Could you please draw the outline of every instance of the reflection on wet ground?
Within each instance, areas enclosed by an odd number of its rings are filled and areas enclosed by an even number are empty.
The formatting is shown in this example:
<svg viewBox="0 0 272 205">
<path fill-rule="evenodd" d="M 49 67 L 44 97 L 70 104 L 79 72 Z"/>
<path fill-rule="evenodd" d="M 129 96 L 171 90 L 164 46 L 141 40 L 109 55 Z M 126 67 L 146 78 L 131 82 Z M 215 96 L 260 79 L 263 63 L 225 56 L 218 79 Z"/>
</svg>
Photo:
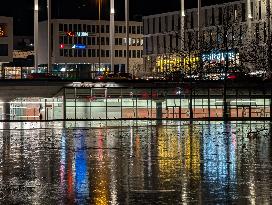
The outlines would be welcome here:
<svg viewBox="0 0 272 205">
<path fill-rule="evenodd" d="M 0 170 L 0 200 L 1 204 L 98 204 L 200 204 L 269 204 L 271 199 L 272 181 L 272 155 L 271 126 L 270 122 L 195 122 L 191 125 L 185 122 L 164 123 L 156 126 L 156 122 L 145 123 L 130 122 L 124 126 L 115 126 L 100 124 L 96 128 L 84 127 L 69 127 L 63 128 L 60 122 L 49 124 L 23 123 L 4 123 L 0 124 L 2 132 L 0 146 L 1 153 Z"/>
</svg>

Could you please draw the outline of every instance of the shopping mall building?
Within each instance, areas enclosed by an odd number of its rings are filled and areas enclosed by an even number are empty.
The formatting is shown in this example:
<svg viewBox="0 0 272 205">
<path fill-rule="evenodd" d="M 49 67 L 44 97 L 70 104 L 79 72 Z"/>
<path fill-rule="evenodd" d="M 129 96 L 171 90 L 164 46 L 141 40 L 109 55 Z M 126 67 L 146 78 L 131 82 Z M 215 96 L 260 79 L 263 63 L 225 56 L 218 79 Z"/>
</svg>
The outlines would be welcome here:
<svg viewBox="0 0 272 205">
<path fill-rule="evenodd" d="M 13 53 L 12 55 L 13 49 L 13 18 L 11 17 L 6 17 L 0 16 L 0 60 L 1 76 L 3 75 L 2 66 L 3 63 L 12 62 L 13 60 Z"/>
<path fill-rule="evenodd" d="M 266 1 L 255 0 L 251 1 L 242 0 L 229 3 L 221 4 L 190 9 L 186 9 L 182 12 L 178 11 L 148 16 L 143 18 L 144 35 L 144 62 L 145 68 L 155 73 L 165 73 L 176 70 L 193 71 L 198 68 L 204 70 L 217 65 L 225 65 L 228 58 L 228 66 L 235 66 L 238 64 L 253 70 L 257 68 L 264 69 L 268 67 L 268 52 L 271 52 L 267 45 L 270 28 L 268 21 L 269 17 L 269 7 L 266 7 Z"/>
<path fill-rule="evenodd" d="M 126 27 L 124 21 L 115 21 L 114 45 L 113 49 L 114 55 L 113 61 L 114 67 L 111 69 L 110 44 L 110 21 L 87 20 L 69 19 L 53 19 L 51 36 L 52 34 L 51 51 L 52 55 L 51 60 L 52 67 L 53 72 L 63 72 L 78 75 L 81 77 L 89 78 L 93 78 L 106 72 L 111 73 L 126 73 L 126 47 Z M 130 73 L 137 75 L 140 73 L 143 68 L 143 60 L 142 56 L 143 52 L 143 45 L 142 22 L 129 21 L 129 69 Z M 48 61 L 47 21 L 39 22 L 39 68 L 47 67 Z"/>
</svg>

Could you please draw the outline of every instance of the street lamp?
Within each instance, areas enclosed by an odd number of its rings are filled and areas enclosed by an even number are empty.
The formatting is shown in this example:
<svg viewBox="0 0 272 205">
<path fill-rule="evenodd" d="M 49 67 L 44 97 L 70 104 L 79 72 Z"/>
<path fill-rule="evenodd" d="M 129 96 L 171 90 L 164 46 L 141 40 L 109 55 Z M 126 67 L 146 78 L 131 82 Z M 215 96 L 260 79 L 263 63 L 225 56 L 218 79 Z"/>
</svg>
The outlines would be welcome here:
<svg viewBox="0 0 272 205">
<path fill-rule="evenodd" d="M 39 44 L 38 39 L 38 31 L 39 33 L 38 24 L 38 13 L 39 9 L 38 0 L 34 0 L 34 55 L 35 53 L 34 60 L 34 68 L 36 73 L 38 70 L 38 42 Z"/>
<path fill-rule="evenodd" d="M 49 74 L 52 70 L 51 69 L 51 0 L 47 0 L 47 7 L 48 23 L 48 64 L 47 71 Z"/>
<path fill-rule="evenodd" d="M 129 73 L 129 0 L 125 0 L 125 16 L 126 32 L 126 72 Z"/>
<path fill-rule="evenodd" d="M 111 71 L 114 71 L 114 60 L 113 62 L 114 56 L 114 35 L 115 31 L 114 22 L 115 19 L 114 18 L 115 13 L 114 4 L 114 0 L 111 0 L 110 3 L 110 42 L 111 58 L 110 60 L 111 64 Z"/>
</svg>

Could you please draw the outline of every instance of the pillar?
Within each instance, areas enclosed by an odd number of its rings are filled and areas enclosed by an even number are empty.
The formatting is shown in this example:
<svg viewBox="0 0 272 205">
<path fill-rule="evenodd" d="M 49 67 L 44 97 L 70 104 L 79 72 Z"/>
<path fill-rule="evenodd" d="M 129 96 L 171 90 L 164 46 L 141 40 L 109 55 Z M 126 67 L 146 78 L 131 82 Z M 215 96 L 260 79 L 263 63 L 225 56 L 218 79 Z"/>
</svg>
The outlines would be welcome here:
<svg viewBox="0 0 272 205">
<path fill-rule="evenodd" d="M 5 79 L 5 70 L 3 64 L 4 63 L 0 63 L 1 79 Z"/>
<path fill-rule="evenodd" d="M 162 104 L 164 100 L 155 100 L 156 106 L 156 116 L 157 124 L 162 124 L 163 114 L 163 108 Z"/>
<path fill-rule="evenodd" d="M 10 103 L 8 101 L 4 101 L 3 103 L 3 107 L 2 120 L 5 121 L 9 121 L 10 119 Z"/>
</svg>

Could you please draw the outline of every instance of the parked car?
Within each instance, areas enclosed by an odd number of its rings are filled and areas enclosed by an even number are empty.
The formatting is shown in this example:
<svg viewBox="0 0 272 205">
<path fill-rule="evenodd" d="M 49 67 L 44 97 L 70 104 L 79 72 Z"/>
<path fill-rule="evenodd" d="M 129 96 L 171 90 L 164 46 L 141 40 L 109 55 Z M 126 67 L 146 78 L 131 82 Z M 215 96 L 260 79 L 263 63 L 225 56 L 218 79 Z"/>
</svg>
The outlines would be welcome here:
<svg viewBox="0 0 272 205">
<path fill-rule="evenodd" d="M 58 76 L 54 75 L 50 73 L 32 73 L 28 75 L 28 79 L 43 80 L 59 80 L 62 79 Z"/>
</svg>

